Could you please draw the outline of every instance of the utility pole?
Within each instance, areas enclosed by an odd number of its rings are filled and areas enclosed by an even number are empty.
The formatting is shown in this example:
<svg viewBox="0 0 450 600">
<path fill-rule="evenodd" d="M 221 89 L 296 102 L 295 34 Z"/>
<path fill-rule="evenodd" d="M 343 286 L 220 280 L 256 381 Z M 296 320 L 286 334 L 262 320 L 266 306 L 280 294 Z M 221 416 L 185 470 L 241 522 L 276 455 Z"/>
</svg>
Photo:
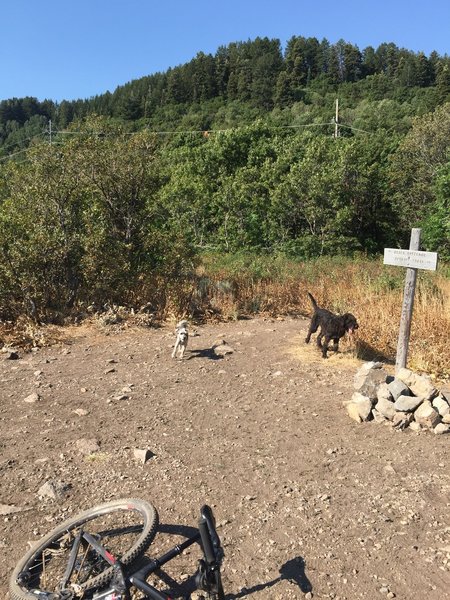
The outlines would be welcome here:
<svg viewBox="0 0 450 600">
<path fill-rule="evenodd" d="M 338 99 L 336 99 L 335 118 L 335 125 L 334 138 L 340 137 L 339 136 L 339 103 Z"/>
<path fill-rule="evenodd" d="M 52 144 L 52 121 L 50 118 L 49 123 L 49 142 L 51 146 Z"/>
</svg>

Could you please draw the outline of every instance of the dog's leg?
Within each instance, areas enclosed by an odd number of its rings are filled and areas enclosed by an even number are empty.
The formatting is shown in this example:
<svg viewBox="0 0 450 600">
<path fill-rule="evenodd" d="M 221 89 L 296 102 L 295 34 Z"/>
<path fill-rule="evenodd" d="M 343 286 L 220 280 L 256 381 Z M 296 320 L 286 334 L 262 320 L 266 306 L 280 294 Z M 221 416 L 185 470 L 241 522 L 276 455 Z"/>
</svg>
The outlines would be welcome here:
<svg viewBox="0 0 450 600">
<path fill-rule="evenodd" d="M 328 346 L 329 343 L 331 338 L 329 336 L 325 336 L 323 345 L 321 346 L 322 348 L 322 356 L 323 358 L 327 358 L 327 354 Z"/>
<path fill-rule="evenodd" d="M 176 358 L 176 354 L 178 349 L 178 340 L 175 344 L 172 354 L 172 358 Z"/>
<path fill-rule="evenodd" d="M 179 356 L 181 360 L 183 358 L 186 347 L 184 344 L 180 346 L 180 354 Z"/>
<path fill-rule="evenodd" d="M 318 347 L 321 348 L 322 348 L 322 338 L 324 337 L 324 333 L 322 328 L 321 328 L 317 338 L 316 341 Z"/>
<path fill-rule="evenodd" d="M 314 314 L 311 321 L 307 335 L 304 342 L 309 343 L 310 341 L 311 335 L 317 331 L 319 325 L 318 324 L 318 320 L 316 315 Z"/>
<path fill-rule="evenodd" d="M 333 345 L 332 350 L 336 352 L 338 352 L 339 338 L 334 338 L 333 341 Z"/>
</svg>

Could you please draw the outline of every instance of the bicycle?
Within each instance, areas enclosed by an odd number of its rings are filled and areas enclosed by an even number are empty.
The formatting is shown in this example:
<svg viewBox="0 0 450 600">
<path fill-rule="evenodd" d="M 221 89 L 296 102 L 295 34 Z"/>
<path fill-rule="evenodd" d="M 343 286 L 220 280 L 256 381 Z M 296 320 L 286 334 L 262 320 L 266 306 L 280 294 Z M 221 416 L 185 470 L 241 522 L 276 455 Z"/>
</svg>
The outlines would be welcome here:
<svg viewBox="0 0 450 600">
<path fill-rule="evenodd" d="M 35 544 L 19 561 L 11 576 L 9 588 L 11 600 L 130 600 L 139 589 L 140 597 L 152 600 L 171 600 L 171 596 L 146 582 L 148 577 L 197 542 L 203 551 L 194 578 L 196 589 L 204 592 L 208 600 L 225 600 L 221 577 L 221 566 L 224 554 L 216 528 L 212 509 L 207 505 L 202 506 L 197 529 L 181 543 L 174 546 L 158 558 L 149 558 L 142 567 L 142 558 L 154 539 L 159 525 L 158 513 L 153 505 L 143 500 L 134 498 L 117 500 L 99 505 L 64 521 Z"/>
</svg>

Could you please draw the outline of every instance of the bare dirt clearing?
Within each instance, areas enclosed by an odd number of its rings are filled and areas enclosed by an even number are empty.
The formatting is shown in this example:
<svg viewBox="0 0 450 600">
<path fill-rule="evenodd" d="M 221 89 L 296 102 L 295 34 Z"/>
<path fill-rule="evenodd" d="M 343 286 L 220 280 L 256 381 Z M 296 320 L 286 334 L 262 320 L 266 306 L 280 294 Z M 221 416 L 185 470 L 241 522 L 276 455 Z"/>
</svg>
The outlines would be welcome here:
<svg viewBox="0 0 450 600">
<path fill-rule="evenodd" d="M 351 421 L 341 403 L 350 398 L 356 365 L 341 355 L 320 361 L 314 344 L 301 351 L 308 321 L 300 319 L 268 320 L 260 319 L 194 327 L 184 361 L 170 359 L 174 337 L 172 328 L 126 330 L 109 336 L 95 328 L 77 328 L 64 344 L 21 355 L 21 360 L 0 360 L 0 465 L 1 481 L 0 504 L 24 509 L 2 517 L 0 597 L 7 597 L 8 576 L 30 541 L 36 540 L 61 519 L 108 499 L 131 496 L 146 498 L 157 507 L 162 524 L 196 525 L 199 507 L 206 502 L 214 507 L 226 555 L 223 570 L 226 598 L 283 599 L 312 597 L 337 599 L 382 598 L 443 600 L 450 597 L 450 436 L 396 431 L 389 426 Z M 69 489 L 57 500 L 39 497 L 38 490 L 47 480 L 62 482 Z M 217 338 L 223 338 L 235 351 L 221 358 L 210 351 Z M 179 574 L 189 573 L 196 558 L 195 551 L 178 560 Z M 154 455 L 144 464 L 135 458 L 134 449 L 149 449 Z M 82 439 L 98 442 L 99 449 L 92 454 L 84 454 Z M 40 396 L 37 402 L 23 401 L 35 391 Z"/>
</svg>

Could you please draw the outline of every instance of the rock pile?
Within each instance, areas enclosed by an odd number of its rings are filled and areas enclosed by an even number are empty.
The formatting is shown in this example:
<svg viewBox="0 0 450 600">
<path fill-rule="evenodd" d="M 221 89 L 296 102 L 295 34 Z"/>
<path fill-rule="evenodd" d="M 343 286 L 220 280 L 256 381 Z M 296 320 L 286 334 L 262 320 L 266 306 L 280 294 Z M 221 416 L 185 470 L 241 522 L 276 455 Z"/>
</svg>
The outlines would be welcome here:
<svg viewBox="0 0 450 600">
<path fill-rule="evenodd" d="M 403 430 L 408 427 L 414 431 L 431 430 L 436 434 L 450 433 L 450 396 L 436 389 L 428 377 L 419 375 L 408 369 L 402 368 L 396 373 L 395 377 L 390 375 L 379 362 L 367 362 L 359 369 L 354 378 L 354 384 L 355 392 L 350 401 L 344 401 L 349 416 L 357 422 L 369 421 L 382 422 L 391 422 L 393 427 Z"/>
</svg>

